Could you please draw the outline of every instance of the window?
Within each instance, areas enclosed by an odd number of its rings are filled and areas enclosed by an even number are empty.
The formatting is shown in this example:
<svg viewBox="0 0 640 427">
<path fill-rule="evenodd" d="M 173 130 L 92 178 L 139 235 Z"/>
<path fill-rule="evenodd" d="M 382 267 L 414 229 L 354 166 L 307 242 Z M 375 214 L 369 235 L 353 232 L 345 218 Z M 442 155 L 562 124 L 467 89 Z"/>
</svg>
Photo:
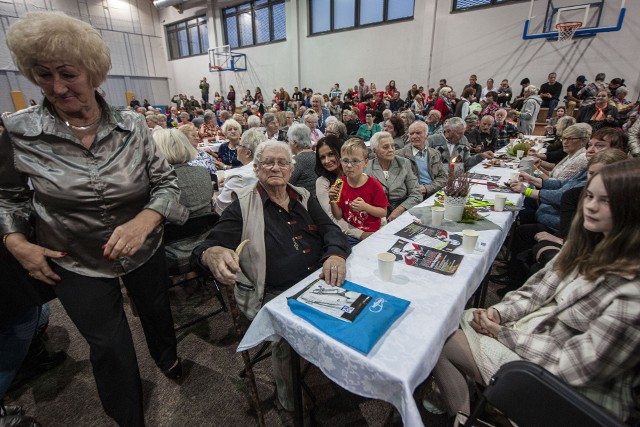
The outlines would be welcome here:
<svg viewBox="0 0 640 427">
<path fill-rule="evenodd" d="M 206 16 L 202 16 L 166 26 L 169 56 L 171 60 L 176 59 L 204 54 L 208 53 L 209 46 L 208 41 Z"/>
<path fill-rule="evenodd" d="M 310 0 L 310 22 L 311 34 L 328 33 L 328 32 L 384 23 L 413 18 L 415 0 Z"/>
<path fill-rule="evenodd" d="M 462 11 L 476 8 L 496 5 L 515 1 L 517 0 L 453 0 L 452 5 L 453 11 Z"/>
<path fill-rule="evenodd" d="M 269 43 L 275 41 L 286 40 L 286 21 L 284 0 L 255 0 L 235 6 L 223 9 L 223 14 L 224 30 L 226 42 L 231 48 L 235 48 Z"/>
</svg>

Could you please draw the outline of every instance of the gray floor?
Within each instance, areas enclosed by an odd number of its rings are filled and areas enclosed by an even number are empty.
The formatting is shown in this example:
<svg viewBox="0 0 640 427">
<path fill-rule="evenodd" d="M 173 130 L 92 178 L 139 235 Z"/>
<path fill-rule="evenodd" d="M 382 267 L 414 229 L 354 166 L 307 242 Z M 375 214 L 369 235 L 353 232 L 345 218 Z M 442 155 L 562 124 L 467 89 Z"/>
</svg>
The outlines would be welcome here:
<svg viewBox="0 0 640 427">
<path fill-rule="evenodd" d="M 244 381 L 238 375 L 242 367 L 241 357 L 234 352 L 237 344 L 229 313 L 223 313 L 178 334 L 179 352 L 186 370 L 186 377 L 180 386 L 165 378 L 152 362 L 147 350 L 139 321 L 132 315 L 129 304 L 125 301 L 125 308 L 133 334 L 144 387 L 146 419 L 148 426 L 234 426 L 255 425 L 255 420 Z M 62 365 L 24 384 L 10 393 L 7 400 L 23 405 L 27 411 L 45 426 L 111 426 L 116 424 L 103 413 L 97 394 L 88 357 L 88 347 L 57 301 L 51 303 L 51 319 L 47 334 L 49 349 L 66 351 L 67 359 Z M 311 424 L 325 426 L 387 426 L 402 425 L 396 412 L 390 404 L 353 395 L 331 382 L 316 368 L 311 365 L 305 378 L 317 400 L 317 404 L 311 411 Z M 180 324 L 193 317 L 194 313 L 217 307 L 219 302 L 210 299 L 210 294 L 205 290 L 197 288 L 178 289 L 171 290 L 174 320 Z M 270 373 L 269 360 L 257 364 L 255 370 L 267 425 L 272 426 L 291 425 L 290 416 L 274 409 L 274 386 Z M 424 413 L 423 417 L 428 426 L 444 426 L 446 421 L 443 416 L 435 416 Z M 490 285 L 487 297 L 487 305 L 497 301 L 494 287 Z"/>
</svg>

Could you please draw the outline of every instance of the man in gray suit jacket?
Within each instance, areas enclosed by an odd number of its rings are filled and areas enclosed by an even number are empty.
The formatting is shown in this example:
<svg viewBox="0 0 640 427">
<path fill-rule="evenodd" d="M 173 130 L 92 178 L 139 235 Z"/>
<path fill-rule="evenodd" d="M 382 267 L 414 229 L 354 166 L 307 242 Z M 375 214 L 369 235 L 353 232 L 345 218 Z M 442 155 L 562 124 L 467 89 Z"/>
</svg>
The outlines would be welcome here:
<svg viewBox="0 0 640 427">
<path fill-rule="evenodd" d="M 424 199 L 428 197 L 441 189 L 446 182 L 448 173 L 446 165 L 442 162 L 440 154 L 434 149 L 427 147 L 428 127 L 423 121 L 415 121 L 409 128 L 409 144 L 397 151 L 397 155 L 411 160 L 413 170 L 418 179 L 420 186 L 420 190 Z"/>
<path fill-rule="evenodd" d="M 456 162 L 463 162 L 466 171 L 486 159 L 492 158 L 494 156 L 493 152 L 489 151 L 473 155 L 467 140 L 464 135 L 465 123 L 461 118 L 454 117 L 446 120 L 443 126 L 444 130 L 442 134 L 431 135 L 428 139 L 428 146 L 436 150 L 440 153 L 443 163 L 448 164 L 452 158 L 457 157 Z"/>
</svg>

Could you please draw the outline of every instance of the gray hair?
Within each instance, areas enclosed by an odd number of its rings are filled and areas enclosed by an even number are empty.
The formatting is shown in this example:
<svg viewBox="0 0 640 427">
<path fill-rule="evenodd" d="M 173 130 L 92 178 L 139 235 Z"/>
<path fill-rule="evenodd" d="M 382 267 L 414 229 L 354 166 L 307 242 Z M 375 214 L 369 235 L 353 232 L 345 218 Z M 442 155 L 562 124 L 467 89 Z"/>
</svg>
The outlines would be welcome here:
<svg viewBox="0 0 640 427">
<path fill-rule="evenodd" d="M 583 123 L 577 123 L 566 128 L 562 133 L 562 138 L 581 138 L 587 140 L 591 138 L 592 132 L 592 128 L 589 124 Z"/>
<path fill-rule="evenodd" d="M 389 132 L 383 131 L 381 131 L 376 133 L 371 137 L 370 142 L 370 146 L 371 150 L 375 151 L 378 147 L 381 140 L 385 138 L 390 138 L 393 142 L 393 137 Z"/>
<path fill-rule="evenodd" d="M 210 121 L 211 119 L 215 117 L 215 113 L 213 111 L 207 110 L 204 114 L 204 119 L 205 123 Z"/>
<path fill-rule="evenodd" d="M 345 139 L 347 135 L 347 129 L 345 124 L 339 121 L 335 121 L 333 122 L 328 122 L 326 125 L 326 130 L 330 131 L 336 134 L 338 138 L 343 139 Z"/>
<path fill-rule="evenodd" d="M 184 133 L 176 129 L 161 129 L 153 133 L 153 138 L 157 147 L 159 152 L 165 157 L 169 164 L 173 165 L 186 163 L 196 158 L 199 152 L 192 146 Z"/>
<path fill-rule="evenodd" d="M 524 93 L 528 93 L 532 95 L 538 94 L 539 90 L 536 86 L 532 85 L 530 85 L 524 89 Z"/>
<path fill-rule="evenodd" d="M 615 92 L 615 95 L 626 95 L 628 94 L 628 90 L 626 87 L 622 86 L 621 86 L 617 88 Z"/>
<path fill-rule="evenodd" d="M 287 137 L 289 142 L 294 144 L 298 147 L 302 149 L 307 149 L 312 147 L 312 143 L 310 137 L 311 132 L 308 126 L 302 125 L 304 124 L 295 123 L 287 130 Z"/>
<path fill-rule="evenodd" d="M 155 114 L 151 114 L 146 116 L 146 121 L 148 122 L 152 122 L 156 124 L 160 123 L 157 117 Z"/>
<path fill-rule="evenodd" d="M 406 114 L 407 120 L 409 125 L 410 125 L 415 122 L 416 118 L 414 113 L 410 110 L 408 109 L 401 112 L 400 115 L 402 114 Z"/>
<path fill-rule="evenodd" d="M 443 129 L 448 130 L 464 130 L 466 127 L 465 121 L 462 118 L 458 117 L 453 117 L 451 118 L 446 120 L 443 125 Z"/>
<path fill-rule="evenodd" d="M 241 145 L 246 149 L 250 151 L 255 154 L 256 150 L 259 145 L 267 140 L 266 135 L 258 129 L 254 128 L 249 129 L 242 134 L 241 141 Z"/>
<path fill-rule="evenodd" d="M 446 86 L 441 89 L 440 90 L 438 94 L 441 97 L 445 97 L 449 94 L 448 93 L 452 91 L 452 88 Z"/>
<path fill-rule="evenodd" d="M 562 135 L 562 132 L 567 128 L 572 125 L 576 124 L 576 120 L 574 117 L 570 116 L 564 116 L 559 119 L 558 120 L 556 124 L 556 134 Z"/>
<path fill-rule="evenodd" d="M 226 134 L 229 129 L 230 128 L 234 128 L 238 130 L 239 132 L 243 132 L 241 126 L 236 120 L 232 119 L 227 119 L 224 123 L 222 127 L 222 132 Z"/>
<path fill-rule="evenodd" d="M 263 154 L 266 150 L 271 149 L 276 149 L 284 151 L 287 155 L 288 159 L 292 164 L 292 170 L 293 168 L 293 154 L 289 145 L 279 141 L 272 140 L 268 140 L 258 145 L 254 154 L 254 171 L 257 171 L 262 164 L 262 160 Z"/>
<path fill-rule="evenodd" d="M 260 118 L 258 116 L 252 115 L 247 118 L 247 124 L 249 127 L 250 128 L 257 128 L 261 126 Z"/>
<path fill-rule="evenodd" d="M 276 114 L 272 113 L 266 113 L 263 115 L 262 122 L 265 127 L 270 123 L 277 120 Z"/>
</svg>

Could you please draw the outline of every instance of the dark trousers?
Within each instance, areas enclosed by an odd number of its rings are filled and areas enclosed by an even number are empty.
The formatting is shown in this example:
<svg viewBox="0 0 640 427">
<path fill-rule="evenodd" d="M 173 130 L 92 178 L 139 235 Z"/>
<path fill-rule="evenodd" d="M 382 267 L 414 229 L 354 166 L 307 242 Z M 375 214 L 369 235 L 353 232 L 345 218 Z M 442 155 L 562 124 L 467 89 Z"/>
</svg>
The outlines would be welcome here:
<svg viewBox="0 0 640 427">
<path fill-rule="evenodd" d="M 512 244 L 510 259 L 508 265 L 508 274 L 513 283 L 513 287 L 517 288 L 523 285 L 530 275 L 529 265 L 535 260 L 529 258 L 530 251 L 537 243 L 534 237 L 537 233 L 545 231 L 552 232 L 549 228 L 541 224 L 523 224 L 516 227 L 514 237 Z"/>
<path fill-rule="evenodd" d="M 54 269 L 62 279 L 55 287 L 56 293 L 67 313 L 90 346 L 90 358 L 99 395 L 105 412 L 121 426 L 144 426 L 144 418 L 141 380 L 131 333 L 124 311 L 122 295 L 118 278 L 96 278 L 83 276 L 64 269 L 54 265 Z M 138 311 L 150 354 L 160 369 L 167 370 L 177 361 L 176 339 L 166 286 L 166 267 L 163 247 L 144 265 L 121 278 Z"/>
</svg>

